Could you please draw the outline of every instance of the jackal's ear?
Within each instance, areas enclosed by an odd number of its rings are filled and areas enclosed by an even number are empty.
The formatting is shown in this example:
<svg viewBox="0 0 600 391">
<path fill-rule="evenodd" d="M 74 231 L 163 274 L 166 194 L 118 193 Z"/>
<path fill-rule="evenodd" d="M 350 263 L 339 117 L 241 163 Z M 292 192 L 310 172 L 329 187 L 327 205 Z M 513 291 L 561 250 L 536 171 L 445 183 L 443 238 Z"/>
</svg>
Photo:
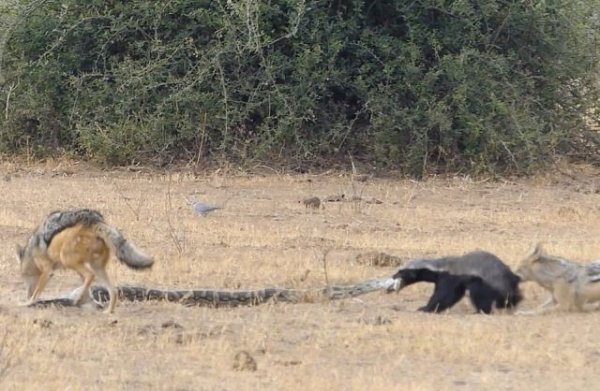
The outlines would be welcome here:
<svg viewBox="0 0 600 391">
<path fill-rule="evenodd" d="M 533 258 L 534 260 L 538 257 L 544 253 L 543 248 L 541 242 L 536 242 L 531 248 L 529 253 L 528 258 Z"/>
<path fill-rule="evenodd" d="M 17 244 L 16 247 L 16 252 L 17 258 L 20 264 L 22 262 L 24 255 L 24 248 Z"/>
</svg>

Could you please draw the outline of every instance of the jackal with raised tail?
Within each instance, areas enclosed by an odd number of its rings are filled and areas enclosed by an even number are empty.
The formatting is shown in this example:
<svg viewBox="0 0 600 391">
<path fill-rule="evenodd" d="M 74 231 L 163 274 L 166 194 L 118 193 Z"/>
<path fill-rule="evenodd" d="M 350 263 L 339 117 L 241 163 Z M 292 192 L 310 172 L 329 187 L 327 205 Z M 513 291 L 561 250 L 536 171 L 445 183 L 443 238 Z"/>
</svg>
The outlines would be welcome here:
<svg viewBox="0 0 600 391">
<path fill-rule="evenodd" d="M 150 268 L 154 262 L 152 258 L 146 255 L 125 239 L 118 229 L 108 225 L 99 211 L 87 209 L 56 211 L 49 214 L 30 236 L 25 247 L 17 246 L 17 255 L 21 273 L 27 288 L 27 305 L 34 303 L 42 292 L 53 270 L 59 267 L 65 267 L 76 271 L 84 280 L 74 301 L 79 304 L 89 293 L 89 288 L 95 279 L 109 291 L 109 303 L 106 309 L 109 313 L 113 312 L 117 299 L 117 290 L 112 284 L 106 273 L 106 267 L 112 251 L 121 262 L 134 269 L 143 269 Z"/>
</svg>

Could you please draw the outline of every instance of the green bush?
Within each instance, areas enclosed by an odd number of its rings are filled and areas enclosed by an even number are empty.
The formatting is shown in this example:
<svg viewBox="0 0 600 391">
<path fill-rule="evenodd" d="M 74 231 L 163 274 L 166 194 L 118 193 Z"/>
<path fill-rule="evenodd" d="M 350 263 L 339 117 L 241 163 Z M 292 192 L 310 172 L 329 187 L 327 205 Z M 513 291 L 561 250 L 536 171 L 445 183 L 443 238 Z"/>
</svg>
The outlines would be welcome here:
<svg viewBox="0 0 600 391">
<path fill-rule="evenodd" d="M 399 168 L 417 177 L 440 169 L 473 172 L 529 172 L 574 146 L 566 141 L 590 124 L 583 120 L 599 99 L 600 0 L 572 1 L 423 0 L 414 2 L 350 0 L 311 1 L 291 0 L 191 1 L 110 1 L 21 1 L 3 47 L 0 99 L 7 104 L 1 120 L 0 149 L 16 153 L 26 147 L 41 155 L 66 150 L 87 158 L 116 165 L 143 160 L 159 164 L 184 159 L 221 156 L 234 160 L 271 159 L 279 162 L 313 164 L 348 156 L 387 168 Z"/>
</svg>

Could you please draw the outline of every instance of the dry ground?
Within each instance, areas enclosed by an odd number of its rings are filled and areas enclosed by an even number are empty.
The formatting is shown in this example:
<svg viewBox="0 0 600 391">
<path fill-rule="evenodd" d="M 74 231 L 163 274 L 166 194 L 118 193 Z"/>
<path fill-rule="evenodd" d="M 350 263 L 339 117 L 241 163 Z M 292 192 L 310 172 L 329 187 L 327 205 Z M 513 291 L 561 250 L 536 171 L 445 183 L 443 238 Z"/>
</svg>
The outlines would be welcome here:
<svg viewBox="0 0 600 391">
<path fill-rule="evenodd" d="M 233 175 L 220 170 L 200 177 L 182 173 L 169 176 L 138 172 L 107 172 L 57 164 L 28 167 L 7 163 L 0 164 L 0 347 L 0 387 L 4 390 L 63 389 L 254 390 L 361 390 L 598 389 L 600 382 L 600 312 L 532 316 L 497 314 L 492 316 L 474 315 L 466 300 L 442 316 L 415 312 L 427 299 L 432 287 L 422 283 L 397 294 L 374 293 L 355 299 L 325 303 L 279 304 L 229 309 L 191 308 L 169 303 L 119 303 L 114 316 L 90 309 L 60 308 L 37 309 L 18 307 L 25 297 L 13 253 L 16 242 L 20 244 L 49 211 L 60 208 L 92 207 L 101 210 L 109 222 L 121 228 L 126 236 L 158 260 L 151 272 L 134 272 L 113 261 L 109 273 L 115 282 L 167 287 L 257 288 L 270 286 L 321 287 L 326 283 L 322 258 L 327 249 L 327 270 L 330 283 L 353 282 L 392 274 L 394 269 L 361 264 L 354 257 L 363 251 L 380 250 L 403 257 L 455 255 L 479 248 L 494 252 L 514 267 L 535 240 L 544 241 L 550 253 L 582 261 L 600 258 L 600 172 L 583 167 L 525 181 L 476 181 L 465 178 L 432 179 L 426 182 L 374 179 L 351 188 L 348 176 Z M 310 211 L 297 202 L 306 197 L 354 193 L 368 200 L 375 198 L 384 203 L 326 203 L 324 209 Z M 79 283 L 73 272 L 58 271 L 45 293 L 45 298 L 69 290 Z M 206 217 L 195 216 L 182 196 L 226 204 L 224 209 Z M 546 299 L 546 292 L 527 282 L 522 309 L 532 308 Z M 257 370 L 233 370 L 235 355 L 245 350 L 255 359 Z"/>
</svg>

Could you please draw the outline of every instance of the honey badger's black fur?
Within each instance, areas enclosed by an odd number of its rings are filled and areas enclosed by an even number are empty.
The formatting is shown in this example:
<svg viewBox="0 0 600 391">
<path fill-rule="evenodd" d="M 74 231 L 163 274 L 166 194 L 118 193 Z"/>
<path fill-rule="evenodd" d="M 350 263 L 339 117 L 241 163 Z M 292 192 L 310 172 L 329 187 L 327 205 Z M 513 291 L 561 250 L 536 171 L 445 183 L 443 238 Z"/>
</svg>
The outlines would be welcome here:
<svg viewBox="0 0 600 391">
<path fill-rule="evenodd" d="M 435 284 L 434 292 L 427 304 L 418 310 L 426 312 L 441 312 L 451 307 L 464 297 L 465 293 L 468 291 L 472 303 L 478 312 L 490 314 L 495 304 L 497 308 L 515 307 L 522 298 L 518 286 L 520 279 L 501 260 L 491 253 L 480 251 L 475 251 L 459 257 L 447 257 L 436 259 L 419 259 L 411 261 L 400 269 L 392 278 L 400 280 L 399 289 L 418 282 L 431 282 Z"/>
</svg>

